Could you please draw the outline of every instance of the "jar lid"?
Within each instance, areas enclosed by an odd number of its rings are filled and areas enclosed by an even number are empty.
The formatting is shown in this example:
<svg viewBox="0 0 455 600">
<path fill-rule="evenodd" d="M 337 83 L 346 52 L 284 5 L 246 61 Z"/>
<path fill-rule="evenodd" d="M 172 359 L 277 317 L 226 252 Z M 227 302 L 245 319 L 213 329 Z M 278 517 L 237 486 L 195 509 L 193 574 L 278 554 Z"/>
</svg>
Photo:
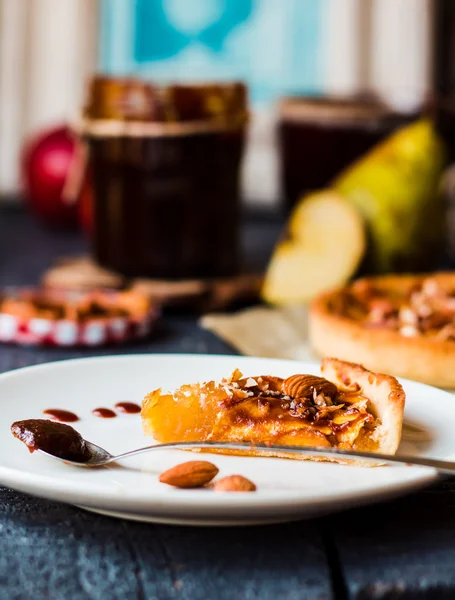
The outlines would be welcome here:
<svg viewBox="0 0 455 600">
<path fill-rule="evenodd" d="M 173 123 L 193 121 L 227 119 L 247 112 L 247 88 L 242 82 L 215 83 L 175 84 L 166 86 L 156 85 L 139 79 L 115 78 L 98 76 L 93 78 L 89 85 L 87 100 L 82 115 L 87 119 L 107 119 L 148 122 Z"/>
<path fill-rule="evenodd" d="M 304 122 L 308 121 L 324 123 L 333 125 L 342 124 L 363 124 L 397 116 L 395 111 L 379 100 L 370 97 L 366 98 L 358 98 L 302 96 L 300 97 L 288 97 L 283 99 L 280 104 L 279 111 L 283 120 Z"/>
<path fill-rule="evenodd" d="M 173 136 L 208 133 L 214 131 L 237 129 L 244 126 L 248 120 L 248 105 L 247 88 L 243 82 L 175 84 L 166 86 L 153 84 L 139 79 L 118 78 L 97 76 L 89 84 L 87 100 L 82 113 L 82 119 L 75 126 L 80 132 L 94 137 L 125 136 L 134 137 Z"/>
</svg>

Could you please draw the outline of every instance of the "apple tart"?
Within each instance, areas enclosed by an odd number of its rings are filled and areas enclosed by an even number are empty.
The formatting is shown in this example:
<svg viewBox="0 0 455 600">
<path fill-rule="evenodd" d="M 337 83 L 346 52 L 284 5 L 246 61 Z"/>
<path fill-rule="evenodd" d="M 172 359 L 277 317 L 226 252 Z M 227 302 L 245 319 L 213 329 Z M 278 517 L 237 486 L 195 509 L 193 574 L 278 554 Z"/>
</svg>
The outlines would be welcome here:
<svg viewBox="0 0 455 600">
<path fill-rule="evenodd" d="M 172 393 L 163 393 L 160 388 L 148 394 L 143 401 L 142 414 L 144 432 L 160 442 L 193 441 L 209 441 L 242 442 L 305 446 L 332 447 L 389 453 L 395 453 L 401 438 L 405 394 L 399 382 L 393 377 L 368 371 L 359 365 L 334 359 L 325 359 L 322 363 L 320 376 L 297 374 L 285 379 L 268 375 L 244 377 L 237 369 L 230 377 L 218 382 L 213 381 L 184 385 Z M 298 456 L 299 460 L 307 458 L 340 462 L 353 462 L 336 456 L 327 458 Z M 253 446 L 245 453 L 249 455 L 261 455 Z M 292 457 L 277 451 L 276 456 Z M 234 453 L 223 449 L 222 453 Z"/>
<path fill-rule="evenodd" d="M 360 279 L 343 288 L 323 294 L 313 301 L 309 314 L 309 333 L 310 343 L 315 352 L 321 356 L 337 356 L 342 359 L 360 361 L 366 368 L 385 372 L 445 388 L 455 388 L 455 273 L 438 273 L 433 275 L 393 275 Z"/>
</svg>

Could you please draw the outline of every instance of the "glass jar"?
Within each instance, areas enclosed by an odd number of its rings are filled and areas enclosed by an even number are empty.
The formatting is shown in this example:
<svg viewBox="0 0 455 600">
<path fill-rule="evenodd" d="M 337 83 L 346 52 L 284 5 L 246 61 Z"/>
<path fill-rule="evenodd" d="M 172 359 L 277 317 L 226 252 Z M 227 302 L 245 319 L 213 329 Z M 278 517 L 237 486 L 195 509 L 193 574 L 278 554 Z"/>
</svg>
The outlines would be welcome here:
<svg viewBox="0 0 455 600">
<path fill-rule="evenodd" d="M 128 276 L 141 276 L 170 279 L 235 275 L 239 266 L 239 207 L 240 171 L 247 120 L 247 96 L 245 86 L 240 83 L 224 84 L 157 86 L 135 80 L 96 78 L 92 83 L 82 123 L 82 131 L 89 148 L 89 165 L 94 191 L 93 255 L 99 264 Z"/>
<path fill-rule="evenodd" d="M 398 127 L 414 119 L 416 115 L 396 113 L 382 103 L 373 99 L 345 99 L 326 97 L 290 97 L 282 100 L 279 110 L 279 140 L 281 176 L 281 184 L 285 200 L 286 209 L 290 210 L 301 195 L 307 192 L 326 187 L 345 168 Z"/>
</svg>

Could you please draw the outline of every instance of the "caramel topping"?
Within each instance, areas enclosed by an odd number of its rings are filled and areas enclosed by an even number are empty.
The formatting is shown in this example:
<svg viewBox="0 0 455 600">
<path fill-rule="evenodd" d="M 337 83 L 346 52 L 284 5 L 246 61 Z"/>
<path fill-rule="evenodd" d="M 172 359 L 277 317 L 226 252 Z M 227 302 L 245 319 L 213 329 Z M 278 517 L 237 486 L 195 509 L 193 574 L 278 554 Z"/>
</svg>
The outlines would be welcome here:
<svg viewBox="0 0 455 600">
<path fill-rule="evenodd" d="M 343 433 L 351 428 L 373 423 L 374 417 L 366 411 L 367 399 L 363 397 L 359 385 L 347 381 L 345 389 L 339 390 L 335 384 L 322 377 L 311 375 L 297 374 L 285 379 L 265 375 L 243 378 L 237 369 L 230 379 L 223 380 L 222 387 L 227 396 L 219 403 L 221 407 L 229 409 L 230 421 L 237 426 L 271 423 L 278 420 L 282 423 L 292 424 L 296 420 L 305 422 L 311 427 L 327 435 Z"/>
</svg>

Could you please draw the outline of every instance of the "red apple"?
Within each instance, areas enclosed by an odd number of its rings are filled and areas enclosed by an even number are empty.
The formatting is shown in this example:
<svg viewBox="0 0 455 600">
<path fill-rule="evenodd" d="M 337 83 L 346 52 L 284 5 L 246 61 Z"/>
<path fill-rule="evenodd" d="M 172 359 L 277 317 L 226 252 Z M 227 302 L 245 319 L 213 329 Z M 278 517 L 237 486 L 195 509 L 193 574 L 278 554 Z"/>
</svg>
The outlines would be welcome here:
<svg viewBox="0 0 455 600">
<path fill-rule="evenodd" d="M 67 126 L 60 126 L 47 131 L 31 139 L 26 145 L 23 152 L 21 161 L 24 198 L 31 208 L 43 221 L 56 226 L 75 226 L 78 222 L 77 202 L 68 200 L 64 193 L 65 184 L 69 173 L 72 168 L 77 146 L 77 139 Z"/>
</svg>

